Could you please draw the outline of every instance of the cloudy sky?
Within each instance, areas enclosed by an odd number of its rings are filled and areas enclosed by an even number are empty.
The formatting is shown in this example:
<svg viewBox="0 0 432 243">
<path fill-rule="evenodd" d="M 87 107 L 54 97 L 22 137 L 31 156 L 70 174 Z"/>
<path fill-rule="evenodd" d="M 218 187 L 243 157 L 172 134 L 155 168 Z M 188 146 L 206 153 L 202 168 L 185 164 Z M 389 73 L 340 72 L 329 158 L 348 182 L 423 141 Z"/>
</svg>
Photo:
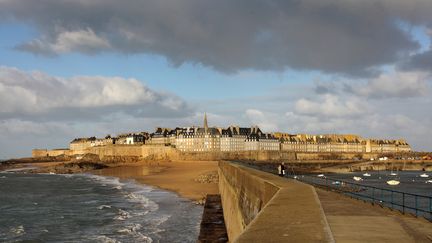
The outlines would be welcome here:
<svg viewBox="0 0 432 243">
<path fill-rule="evenodd" d="M 156 126 L 166 127 L 200 125 L 205 111 L 208 115 L 210 125 L 223 126 L 234 124 L 243 126 L 258 125 L 266 132 L 281 131 L 291 133 L 350 133 L 372 138 L 406 138 L 415 150 L 432 150 L 432 47 L 432 1 L 428 0 L 266 0 L 65 0 L 0 0 L 0 159 L 31 155 L 31 148 L 47 148 L 66 147 L 73 138 L 93 135 L 100 136 L 132 131 L 153 131 Z"/>
</svg>

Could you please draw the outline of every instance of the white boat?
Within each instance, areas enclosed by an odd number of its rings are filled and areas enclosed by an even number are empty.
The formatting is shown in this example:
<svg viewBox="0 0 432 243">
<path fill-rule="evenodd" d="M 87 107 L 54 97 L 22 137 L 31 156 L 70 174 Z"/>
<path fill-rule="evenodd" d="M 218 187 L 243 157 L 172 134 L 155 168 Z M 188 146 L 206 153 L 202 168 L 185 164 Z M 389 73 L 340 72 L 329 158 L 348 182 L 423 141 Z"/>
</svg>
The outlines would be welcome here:
<svg viewBox="0 0 432 243">
<path fill-rule="evenodd" d="M 391 172 L 390 175 L 392 176 L 396 176 L 397 174 L 398 173 Z"/>
<path fill-rule="evenodd" d="M 372 175 L 368 173 L 364 173 L 363 176 L 368 177 L 370 177 Z"/>
<path fill-rule="evenodd" d="M 352 178 L 356 181 L 361 181 L 364 180 L 360 177 L 355 176 Z"/>
<path fill-rule="evenodd" d="M 400 181 L 394 180 L 391 180 L 387 181 L 387 184 L 390 185 L 399 185 L 400 183 Z"/>
<path fill-rule="evenodd" d="M 292 178 L 297 179 L 298 179 L 298 176 L 295 176 Z"/>
<path fill-rule="evenodd" d="M 324 177 L 324 174 L 318 174 L 317 177 Z"/>
<path fill-rule="evenodd" d="M 49 174 L 54 175 L 52 174 L 56 174 L 53 172 L 49 172 Z"/>
<path fill-rule="evenodd" d="M 419 176 L 425 178 L 429 177 L 429 175 L 425 173 L 424 173 Z"/>
<path fill-rule="evenodd" d="M 432 183 L 432 180 L 427 180 L 426 183 Z"/>
</svg>

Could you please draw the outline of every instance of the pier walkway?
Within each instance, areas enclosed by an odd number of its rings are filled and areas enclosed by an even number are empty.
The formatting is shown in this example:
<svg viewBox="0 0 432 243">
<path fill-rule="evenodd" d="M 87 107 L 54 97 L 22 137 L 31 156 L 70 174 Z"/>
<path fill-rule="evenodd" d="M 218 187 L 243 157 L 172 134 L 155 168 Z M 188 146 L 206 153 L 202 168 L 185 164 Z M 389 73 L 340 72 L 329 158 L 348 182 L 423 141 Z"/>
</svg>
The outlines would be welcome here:
<svg viewBox="0 0 432 243">
<path fill-rule="evenodd" d="M 404 215 L 399 212 L 368 203 L 336 193 L 319 189 L 292 179 L 281 178 L 272 174 L 243 166 L 238 164 L 221 161 L 219 165 L 219 190 L 222 196 L 223 212 L 230 242 L 368 242 L 432 242 L 432 223 L 424 219 L 408 215 Z"/>
<path fill-rule="evenodd" d="M 408 215 L 404 215 L 397 211 L 382 207 L 377 204 L 373 205 L 370 203 L 355 199 L 333 192 L 326 191 L 322 189 L 316 189 L 318 196 L 331 231 L 336 242 L 428 242 L 432 242 L 432 223 L 424 219 Z"/>
</svg>

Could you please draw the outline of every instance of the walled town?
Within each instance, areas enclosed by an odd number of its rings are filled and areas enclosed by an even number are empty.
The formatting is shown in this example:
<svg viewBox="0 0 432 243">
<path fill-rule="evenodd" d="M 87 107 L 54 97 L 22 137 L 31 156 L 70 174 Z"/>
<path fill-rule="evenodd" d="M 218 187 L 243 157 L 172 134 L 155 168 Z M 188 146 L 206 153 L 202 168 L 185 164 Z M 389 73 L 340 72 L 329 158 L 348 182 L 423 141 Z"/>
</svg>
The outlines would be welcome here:
<svg viewBox="0 0 432 243">
<path fill-rule="evenodd" d="M 109 135 L 104 138 L 89 137 L 87 138 L 77 138 L 70 142 L 69 149 L 56 149 L 52 150 L 42 149 L 34 149 L 31 156 L 36 157 L 54 156 L 65 155 L 83 155 L 89 153 L 93 150 L 107 146 L 128 146 L 135 145 L 148 146 L 154 148 L 165 148 L 182 152 L 231 152 L 254 151 L 272 151 L 314 153 L 387 153 L 410 152 L 412 147 L 403 139 L 396 140 L 382 139 L 366 139 L 356 135 L 341 135 L 329 134 L 321 135 L 299 134 L 291 134 L 278 132 L 272 133 L 265 133 L 257 126 L 248 127 L 230 126 L 226 128 L 208 126 L 207 117 L 205 114 L 203 127 L 178 127 L 174 129 L 157 127 L 154 133 L 145 132 L 121 134 L 115 137 Z"/>
</svg>

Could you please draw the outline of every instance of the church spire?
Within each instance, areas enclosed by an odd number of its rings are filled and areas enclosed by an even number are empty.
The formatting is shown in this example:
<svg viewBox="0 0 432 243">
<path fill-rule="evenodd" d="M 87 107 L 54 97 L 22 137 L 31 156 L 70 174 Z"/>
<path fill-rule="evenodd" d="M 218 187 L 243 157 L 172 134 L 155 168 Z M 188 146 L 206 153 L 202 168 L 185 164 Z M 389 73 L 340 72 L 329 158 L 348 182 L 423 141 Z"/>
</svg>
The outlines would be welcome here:
<svg viewBox="0 0 432 243">
<path fill-rule="evenodd" d="M 205 112 L 204 117 L 204 126 L 205 134 L 208 134 L 208 129 L 207 116 Z"/>
</svg>

